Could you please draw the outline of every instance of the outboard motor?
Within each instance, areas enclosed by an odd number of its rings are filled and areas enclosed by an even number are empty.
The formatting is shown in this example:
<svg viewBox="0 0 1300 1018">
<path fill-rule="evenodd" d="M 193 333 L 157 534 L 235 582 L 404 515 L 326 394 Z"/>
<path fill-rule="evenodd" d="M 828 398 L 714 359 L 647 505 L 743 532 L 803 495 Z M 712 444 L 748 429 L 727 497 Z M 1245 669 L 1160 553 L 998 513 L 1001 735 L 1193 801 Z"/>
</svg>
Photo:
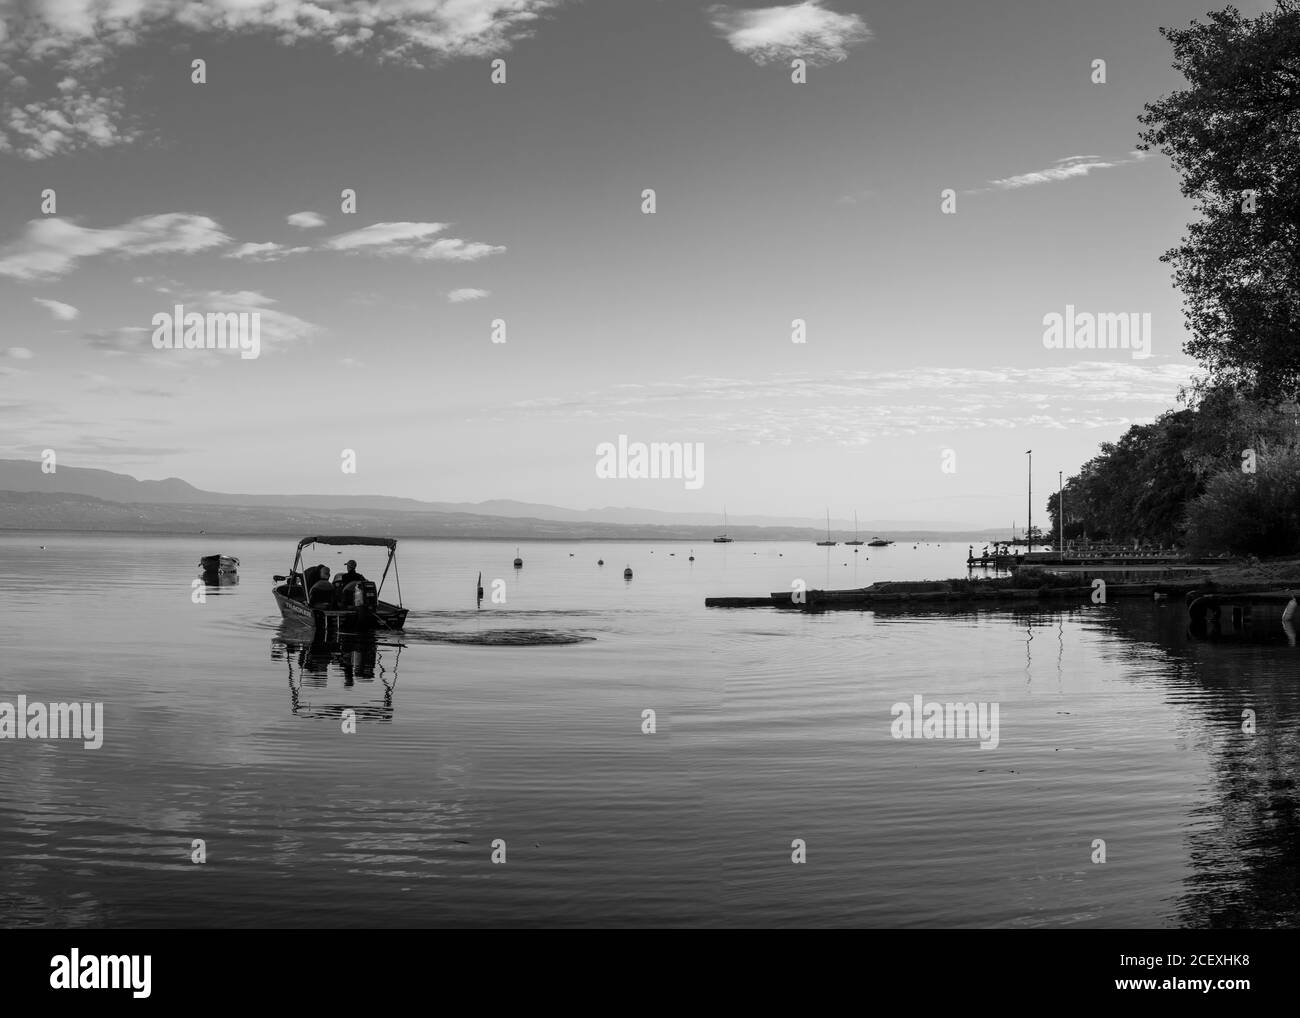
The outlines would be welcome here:
<svg viewBox="0 0 1300 1018">
<path fill-rule="evenodd" d="M 375 583 L 368 580 L 362 580 L 349 585 L 352 587 L 352 605 L 357 608 L 365 608 L 373 611 L 378 605 L 377 589 Z"/>
</svg>

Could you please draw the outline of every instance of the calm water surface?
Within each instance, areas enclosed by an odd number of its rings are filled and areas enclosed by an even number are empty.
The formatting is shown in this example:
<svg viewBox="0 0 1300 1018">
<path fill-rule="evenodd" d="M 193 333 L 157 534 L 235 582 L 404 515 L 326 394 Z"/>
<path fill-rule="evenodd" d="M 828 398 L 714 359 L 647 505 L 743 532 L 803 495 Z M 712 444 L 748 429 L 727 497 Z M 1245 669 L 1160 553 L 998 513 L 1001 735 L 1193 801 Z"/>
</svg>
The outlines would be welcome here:
<svg viewBox="0 0 1300 1018">
<path fill-rule="evenodd" d="M 1292 926 L 1300 916 L 1297 882 L 1300 651 L 1285 644 L 1200 643 L 1186 636 L 1184 608 L 1138 601 L 1049 612 L 1033 609 L 927 614 L 705 610 L 704 596 L 771 591 L 962 575 L 966 544 L 853 550 L 790 544 L 694 545 L 677 544 L 543 543 L 520 546 L 524 568 L 512 569 L 513 543 L 403 540 L 398 557 L 408 630 L 374 648 L 318 648 L 281 624 L 268 588 L 291 564 L 292 539 L 0 534 L 0 701 L 102 701 L 105 743 L 93 752 L 72 741 L 0 740 L 0 926 L 808 925 L 890 927 L 1051 927 Z M 893 739 L 891 706 L 914 697 L 999 704 L 999 746 L 985 751 L 972 741 Z M 239 555 L 241 583 L 191 595 L 199 555 Z M 360 570 L 375 579 L 383 569 L 375 549 L 359 550 Z M 347 556 L 321 545 L 308 558 L 337 568 Z M 488 598 L 476 612 L 473 587 L 481 569 Z M 205 840 L 207 863 L 191 862 L 193 839 Z M 656 711 L 657 733 L 641 733 L 645 709 Z M 806 864 L 791 863 L 793 840 L 806 843 Z M 493 840 L 505 841 L 506 864 L 492 864 Z M 1242 733 L 1242 711 L 1255 711 L 1256 734 Z M 356 711 L 356 734 L 342 732 L 345 709 Z M 1092 862 L 1096 840 L 1105 841 L 1106 863 Z M 507 603 L 489 602 L 498 578 Z"/>
</svg>

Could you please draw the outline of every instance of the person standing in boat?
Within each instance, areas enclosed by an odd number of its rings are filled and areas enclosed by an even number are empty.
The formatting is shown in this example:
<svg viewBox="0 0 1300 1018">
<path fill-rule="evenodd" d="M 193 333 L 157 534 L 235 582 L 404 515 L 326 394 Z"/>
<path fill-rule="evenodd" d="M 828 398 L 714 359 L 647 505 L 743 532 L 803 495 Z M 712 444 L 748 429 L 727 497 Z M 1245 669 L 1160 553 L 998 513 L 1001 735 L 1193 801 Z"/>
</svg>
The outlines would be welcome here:
<svg viewBox="0 0 1300 1018">
<path fill-rule="evenodd" d="M 308 602 L 310 606 L 331 607 L 334 601 L 335 589 L 329 578 L 330 574 L 330 569 L 323 565 L 319 567 L 318 579 L 310 588 L 308 594 Z"/>
</svg>

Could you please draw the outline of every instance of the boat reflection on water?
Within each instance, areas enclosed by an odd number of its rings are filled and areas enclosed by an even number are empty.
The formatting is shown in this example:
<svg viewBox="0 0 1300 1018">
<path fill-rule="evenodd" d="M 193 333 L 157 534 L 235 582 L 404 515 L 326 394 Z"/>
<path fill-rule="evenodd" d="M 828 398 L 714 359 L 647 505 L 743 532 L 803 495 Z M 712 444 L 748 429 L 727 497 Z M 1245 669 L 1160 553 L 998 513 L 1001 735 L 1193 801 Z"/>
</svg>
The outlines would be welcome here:
<svg viewBox="0 0 1300 1018">
<path fill-rule="evenodd" d="M 314 640 L 286 631 L 271 639 L 271 659 L 286 661 L 289 683 L 291 712 L 301 717 L 338 719 L 348 710 L 354 711 L 357 720 L 391 721 L 393 717 L 393 696 L 402 644 L 381 642 L 369 636 L 350 636 L 328 640 Z M 342 689 L 355 689 L 359 684 L 380 683 L 373 698 L 337 703 L 317 702 L 315 691 L 327 691 L 331 671 L 342 680 Z"/>
</svg>

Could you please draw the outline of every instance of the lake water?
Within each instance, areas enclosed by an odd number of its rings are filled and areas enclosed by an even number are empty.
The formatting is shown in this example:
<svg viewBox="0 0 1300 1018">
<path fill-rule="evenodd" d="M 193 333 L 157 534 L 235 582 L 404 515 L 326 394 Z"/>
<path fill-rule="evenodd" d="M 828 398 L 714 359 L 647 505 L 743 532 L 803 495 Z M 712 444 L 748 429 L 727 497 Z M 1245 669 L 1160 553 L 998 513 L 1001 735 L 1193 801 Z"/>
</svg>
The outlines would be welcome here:
<svg viewBox="0 0 1300 1018">
<path fill-rule="evenodd" d="M 784 544 L 694 545 L 663 543 L 536 543 L 520 547 L 524 568 L 513 570 L 514 544 L 403 540 L 398 560 L 408 631 L 373 648 L 318 649 L 280 623 L 269 578 L 289 568 L 292 539 L 6 533 L 0 536 L 0 701 L 103 702 L 104 739 L 97 751 L 70 740 L 0 739 L 0 927 L 782 925 L 890 927 L 1283 927 L 1298 921 L 1296 772 L 1300 748 L 1300 651 L 1291 646 L 1198 642 L 1187 636 L 1184 606 L 1129 601 L 1097 606 L 924 614 L 704 609 L 705 595 L 762 595 L 770 591 L 964 575 L 965 544 L 877 549 Z M 968 739 L 894 739 L 892 707 L 917 697 L 998 705 L 997 748 Z M 220 552 L 241 557 L 240 582 L 192 596 L 198 556 Z M 359 550 L 360 571 L 376 579 L 383 567 L 376 549 Z M 347 557 L 320 545 L 307 558 L 336 567 Z M 481 569 L 487 596 L 476 611 L 473 587 Z M 655 734 L 642 733 L 644 710 L 655 711 Z M 192 862 L 194 839 L 203 839 L 207 861 Z M 1254 711 L 1255 733 L 1242 732 L 1244 710 Z M 356 733 L 344 733 L 346 709 L 355 711 Z M 505 863 L 493 863 L 495 840 L 504 841 Z"/>
</svg>

